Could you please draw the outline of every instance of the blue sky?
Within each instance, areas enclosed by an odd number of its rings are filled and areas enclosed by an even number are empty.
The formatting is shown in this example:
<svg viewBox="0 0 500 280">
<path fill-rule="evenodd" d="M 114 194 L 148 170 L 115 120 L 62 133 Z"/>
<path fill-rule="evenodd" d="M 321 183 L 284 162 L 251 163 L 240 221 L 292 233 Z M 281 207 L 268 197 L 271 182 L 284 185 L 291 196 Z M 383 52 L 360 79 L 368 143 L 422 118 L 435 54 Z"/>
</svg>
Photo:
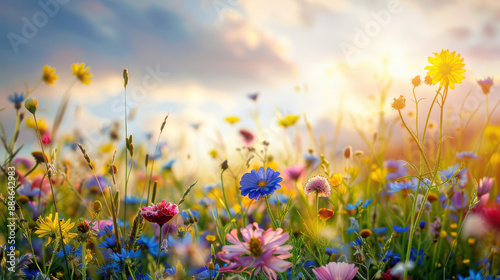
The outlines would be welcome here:
<svg viewBox="0 0 500 280">
<path fill-rule="evenodd" d="M 60 79 L 52 86 L 40 85 L 33 95 L 39 98 L 42 116 L 51 123 L 57 104 L 72 80 L 70 66 L 76 62 L 86 62 L 95 77 L 89 86 L 77 84 L 72 88 L 72 98 L 64 128 L 70 130 L 76 123 L 83 131 L 97 129 L 123 115 L 121 70 L 126 66 L 130 71 L 129 108 L 137 110 L 137 118 L 131 122 L 132 129 L 144 134 L 156 131 L 166 112 L 172 112 L 172 132 L 195 122 L 205 123 L 207 138 L 215 138 L 214 128 L 224 132 L 230 129 L 222 120 L 226 115 L 237 115 L 243 118 L 242 127 L 256 128 L 248 115 L 255 107 L 245 96 L 252 92 L 261 92 L 259 109 L 262 114 L 263 126 L 271 128 L 276 114 L 306 114 L 317 130 L 328 134 L 339 110 L 341 96 L 345 96 L 343 106 L 362 120 L 369 120 L 377 113 L 370 98 L 379 92 L 374 76 L 381 75 L 385 60 L 388 73 L 394 77 L 394 85 L 390 93 L 394 97 L 412 92 L 409 82 L 415 75 L 424 76 L 428 56 L 443 49 L 457 50 L 465 59 L 467 80 L 456 89 L 456 96 L 463 97 L 470 89 L 479 101 L 482 97 L 474 81 L 485 76 L 500 77 L 500 2 L 495 0 L 469 1 L 451 1 L 312 0 L 240 1 L 235 0 L 137 1 L 86 1 L 72 0 L 30 1 L 20 0 L 5 2 L 0 12 L 0 80 L 0 94 L 4 103 L 12 92 L 24 92 L 23 80 L 33 87 L 40 78 L 42 67 L 47 64 L 56 68 Z M 12 110 L 9 105 L 0 115 L 7 128 L 12 128 Z M 22 34 L 26 19 L 31 24 L 38 20 L 39 26 L 34 34 Z M 49 16 L 40 3 L 57 3 L 57 11 Z M 14 48 L 10 38 L 21 35 L 24 41 Z M 352 57 L 346 56 L 343 46 L 348 46 L 358 54 Z M 431 89 L 422 89 L 421 95 L 433 94 Z M 31 135 L 21 134 L 28 142 Z M 493 89 L 492 100 L 498 100 Z"/>
</svg>

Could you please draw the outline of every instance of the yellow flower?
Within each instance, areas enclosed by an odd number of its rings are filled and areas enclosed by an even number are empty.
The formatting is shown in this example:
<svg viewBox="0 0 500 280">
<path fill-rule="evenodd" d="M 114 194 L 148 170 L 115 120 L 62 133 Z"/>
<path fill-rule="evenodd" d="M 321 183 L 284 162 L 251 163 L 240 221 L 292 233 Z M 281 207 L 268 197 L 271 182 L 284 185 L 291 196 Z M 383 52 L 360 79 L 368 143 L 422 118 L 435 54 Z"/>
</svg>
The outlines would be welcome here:
<svg viewBox="0 0 500 280">
<path fill-rule="evenodd" d="M 211 157 L 215 159 L 216 158 L 218 154 L 217 150 L 213 149 L 214 150 L 210 150 L 208 153 Z"/>
<path fill-rule="evenodd" d="M 38 127 L 40 131 L 40 134 L 43 135 L 47 129 L 47 125 L 45 121 L 43 119 L 39 118 L 37 119 L 38 125 Z M 31 116 L 26 119 L 26 126 L 29 128 L 35 129 L 36 131 L 36 124 L 34 118 Z"/>
<path fill-rule="evenodd" d="M 52 214 L 45 218 L 39 217 L 36 223 L 38 228 L 35 232 L 40 238 L 48 236 L 48 244 L 54 239 L 60 238 L 60 231 L 58 223 L 59 217 L 57 212 L 52 220 Z M 77 236 L 77 233 L 68 232 L 74 227 L 75 224 L 71 222 L 70 218 L 68 221 L 61 220 L 61 230 L 63 234 L 63 239 L 64 243 L 68 243 L 69 241 Z"/>
<path fill-rule="evenodd" d="M 210 242 L 214 242 L 216 239 L 217 238 L 213 235 L 209 235 L 211 234 L 207 235 L 206 236 L 206 240 Z"/>
<path fill-rule="evenodd" d="M 77 76 L 78 80 L 80 80 L 81 83 L 88 85 L 91 81 L 92 73 L 90 73 L 90 67 L 85 67 L 85 63 L 79 63 L 81 64 L 75 63 L 73 63 L 71 67 L 73 71 L 73 75 Z"/>
<path fill-rule="evenodd" d="M 484 137 L 488 139 L 492 142 L 495 142 L 499 140 L 500 138 L 500 125 L 487 125 L 484 131 Z"/>
<path fill-rule="evenodd" d="M 450 89 L 454 89 L 454 83 L 460 84 L 465 77 L 461 74 L 467 71 L 464 69 L 463 58 L 460 58 L 460 54 L 455 55 L 455 52 L 449 53 L 449 50 L 443 50 L 439 53 L 434 53 L 435 57 L 429 57 L 428 60 L 432 65 L 424 68 L 428 70 L 427 75 L 432 77 L 432 83 L 435 84 L 439 82 L 441 86 L 449 87 Z"/>
<path fill-rule="evenodd" d="M 372 180 L 380 183 L 384 182 L 387 174 L 387 169 L 385 168 L 379 168 L 375 166 L 372 166 L 373 170 L 370 175 L 371 179 Z"/>
<path fill-rule="evenodd" d="M 229 116 L 225 118 L 225 121 L 232 125 L 233 124 L 234 124 L 240 121 L 240 118 L 236 116 Z"/>
<path fill-rule="evenodd" d="M 332 186 L 335 187 L 341 184 L 343 180 L 342 174 L 338 173 L 340 174 L 336 174 L 332 175 L 332 176 L 329 181 Z"/>
<path fill-rule="evenodd" d="M 104 144 L 100 145 L 99 149 L 101 153 L 108 153 L 114 150 L 115 147 L 114 146 L 112 143 L 106 143 L 108 144 Z"/>
<path fill-rule="evenodd" d="M 296 115 L 288 115 L 278 121 L 278 124 L 283 127 L 285 128 L 289 126 L 293 126 L 299 120 L 300 116 Z"/>
<path fill-rule="evenodd" d="M 88 263 L 92 261 L 93 259 L 92 253 L 91 249 L 86 249 L 86 262 Z"/>
<path fill-rule="evenodd" d="M 47 84 L 54 84 L 54 82 L 58 79 L 58 75 L 56 74 L 55 73 L 55 68 L 50 67 L 49 65 L 45 65 L 43 69 L 42 80 Z"/>
</svg>

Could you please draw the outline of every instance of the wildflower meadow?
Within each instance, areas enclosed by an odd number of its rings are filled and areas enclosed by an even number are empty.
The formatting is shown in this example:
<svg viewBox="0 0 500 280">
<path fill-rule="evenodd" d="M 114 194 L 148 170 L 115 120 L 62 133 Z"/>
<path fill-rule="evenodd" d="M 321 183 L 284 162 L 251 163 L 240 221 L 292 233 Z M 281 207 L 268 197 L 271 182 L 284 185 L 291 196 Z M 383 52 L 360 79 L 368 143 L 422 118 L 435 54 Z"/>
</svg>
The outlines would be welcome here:
<svg viewBox="0 0 500 280">
<path fill-rule="evenodd" d="M 65 68 L 44 63 L 36 65 L 21 78 L 18 90 L 2 97 L 1 127 L 0 232 L 0 279 L 133 279 L 224 279 L 233 280 L 282 279 L 356 280 L 427 279 L 500 279 L 500 125 L 498 111 L 500 100 L 493 76 L 477 77 L 467 75 L 478 63 L 469 65 L 467 55 L 451 45 L 415 57 L 420 70 L 398 69 L 403 78 L 402 90 L 393 90 L 395 71 L 388 68 L 358 82 L 368 84 L 373 94 L 367 101 L 374 113 L 365 118 L 353 113 L 359 101 L 345 104 L 342 97 L 336 98 L 337 109 L 328 111 L 333 120 L 319 129 L 311 116 L 322 100 L 312 100 L 308 110 L 280 111 L 273 115 L 276 99 L 264 91 L 242 93 L 245 103 L 230 114 L 216 115 L 217 124 L 208 138 L 202 132 L 213 119 L 197 122 L 189 120 L 177 110 L 160 107 L 161 117 L 126 106 L 137 98 L 137 84 L 151 85 L 156 74 L 144 80 L 133 67 L 114 69 L 112 80 L 103 81 L 90 62 L 66 63 Z M 106 111 L 120 103 L 120 116 L 93 131 L 94 139 L 81 132 L 84 124 L 92 122 L 89 111 L 74 106 L 77 92 L 83 99 L 94 83 L 118 86 L 119 92 L 100 109 Z M 309 101 L 304 84 L 291 89 Z M 147 121 L 138 125 L 136 117 L 142 113 Z M 151 123 L 155 130 L 145 129 Z"/>
</svg>

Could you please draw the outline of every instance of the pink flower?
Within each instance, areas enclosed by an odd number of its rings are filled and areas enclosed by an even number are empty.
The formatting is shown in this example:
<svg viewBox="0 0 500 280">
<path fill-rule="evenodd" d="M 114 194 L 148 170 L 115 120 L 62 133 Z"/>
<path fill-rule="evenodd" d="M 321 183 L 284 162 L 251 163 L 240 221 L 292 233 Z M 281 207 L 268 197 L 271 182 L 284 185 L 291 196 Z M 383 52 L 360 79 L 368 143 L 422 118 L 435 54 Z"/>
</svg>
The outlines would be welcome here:
<svg viewBox="0 0 500 280">
<path fill-rule="evenodd" d="M 480 197 L 490 192 L 494 182 L 493 178 L 486 177 L 482 177 L 484 178 L 480 179 L 478 189 L 478 194 L 476 194 Z"/>
<path fill-rule="evenodd" d="M 49 132 L 44 133 L 41 137 L 41 140 L 44 145 L 47 145 L 51 143 L 51 137 Z"/>
<path fill-rule="evenodd" d="M 141 215 L 148 221 L 152 223 L 156 223 L 161 226 L 170 221 L 175 215 L 179 213 L 178 206 L 174 204 L 168 203 L 164 200 L 163 201 L 155 205 L 150 206 L 146 207 L 142 207 Z"/>
<path fill-rule="evenodd" d="M 297 181 L 304 172 L 305 171 L 305 167 L 302 165 L 296 165 L 294 166 L 289 168 L 284 171 L 284 173 L 287 177 L 288 178 L 294 181 Z"/>
<path fill-rule="evenodd" d="M 487 78 L 480 80 L 477 81 L 477 82 L 481 88 L 484 94 L 489 94 L 490 90 L 490 89 L 493 85 L 493 79 L 491 77 L 487 77 Z"/>
<path fill-rule="evenodd" d="M 326 197 L 330 196 L 332 187 L 331 186 L 328 180 L 328 179 L 321 175 L 316 175 L 307 180 L 304 186 L 304 191 L 306 195 L 309 195 L 314 192 L 317 192 L 319 197 Z"/>
<path fill-rule="evenodd" d="M 259 228 L 258 223 L 254 223 L 240 230 L 244 242 L 240 241 L 237 233 L 237 229 L 233 229 L 226 237 L 227 241 L 235 245 L 226 245 L 222 247 L 222 251 L 217 254 L 218 258 L 225 262 L 231 264 L 227 267 L 219 269 L 222 273 L 226 268 L 226 272 L 235 268 L 241 266 L 243 270 L 247 268 L 256 268 L 255 273 L 256 274 L 263 270 L 268 279 L 277 279 L 277 275 L 275 271 L 280 272 L 285 272 L 288 268 L 292 267 L 292 263 L 283 260 L 293 256 L 288 251 L 292 249 L 291 245 L 280 246 L 287 241 L 289 237 L 288 233 L 283 233 L 283 229 L 279 228 L 275 231 L 271 228 L 265 231 Z"/>
<path fill-rule="evenodd" d="M 241 129 L 239 132 L 240 136 L 241 135 L 243 142 L 246 146 L 248 146 L 252 145 L 255 139 L 255 137 L 251 131 L 245 129 Z"/>
<path fill-rule="evenodd" d="M 342 262 L 338 263 L 339 262 L 331 262 L 326 265 L 312 270 L 316 276 L 318 280 L 333 280 L 331 279 L 340 280 L 352 280 L 356 276 L 358 269 L 354 264 L 350 264 Z"/>
</svg>

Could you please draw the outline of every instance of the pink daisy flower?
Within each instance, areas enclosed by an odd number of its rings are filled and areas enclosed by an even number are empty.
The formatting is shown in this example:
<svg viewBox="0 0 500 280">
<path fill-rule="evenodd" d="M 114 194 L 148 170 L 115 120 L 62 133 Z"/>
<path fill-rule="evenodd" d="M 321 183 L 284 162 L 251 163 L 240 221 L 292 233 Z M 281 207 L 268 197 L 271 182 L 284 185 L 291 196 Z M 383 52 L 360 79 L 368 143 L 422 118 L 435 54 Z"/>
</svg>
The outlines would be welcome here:
<svg viewBox="0 0 500 280">
<path fill-rule="evenodd" d="M 152 223 L 156 223 L 161 226 L 170 221 L 175 215 L 179 213 L 178 205 L 174 204 L 168 203 L 164 200 L 163 201 L 154 205 L 146 207 L 142 207 L 141 215 L 148 221 Z"/>
<path fill-rule="evenodd" d="M 352 280 L 356 276 L 358 269 L 354 264 L 350 264 L 342 262 L 338 263 L 339 262 L 331 262 L 326 265 L 313 269 L 313 273 L 314 273 L 318 280 L 333 280 L 331 279 L 340 280 Z"/>
<path fill-rule="evenodd" d="M 258 223 L 254 223 L 240 230 L 244 242 L 240 241 L 237 233 L 237 229 L 233 229 L 226 237 L 227 241 L 235 245 L 226 245 L 222 247 L 222 251 L 217 254 L 218 258 L 231 265 L 220 269 L 221 272 L 233 271 L 234 268 L 241 266 L 243 270 L 247 268 L 256 268 L 255 273 L 256 274 L 263 270 L 268 279 L 277 279 L 277 275 L 275 271 L 279 272 L 283 272 L 292 267 L 292 263 L 283 260 L 293 256 L 289 252 L 292 248 L 291 244 L 280 246 L 289 239 L 288 233 L 283 233 L 283 229 L 279 228 L 275 231 L 271 228 L 265 231 L 259 228 Z"/>
<path fill-rule="evenodd" d="M 307 180 L 304 186 L 304 191 L 306 195 L 309 195 L 315 192 L 317 192 L 319 197 L 326 197 L 330 196 L 332 188 L 327 178 L 321 175 L 317 175 L 312 177 Z"/>
</svg>

